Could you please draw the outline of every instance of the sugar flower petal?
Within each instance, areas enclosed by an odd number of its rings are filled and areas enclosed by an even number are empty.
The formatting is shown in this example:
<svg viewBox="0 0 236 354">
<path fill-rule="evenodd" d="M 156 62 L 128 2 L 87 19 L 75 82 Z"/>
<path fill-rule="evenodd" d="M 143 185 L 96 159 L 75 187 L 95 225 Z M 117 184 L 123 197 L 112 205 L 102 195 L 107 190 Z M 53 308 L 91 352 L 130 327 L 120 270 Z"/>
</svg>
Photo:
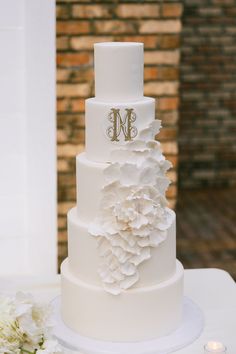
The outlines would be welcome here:
<svg viewBox="0 0 236 354">
<path fill-rule="evenodd" d="M 146 128 L 141 130 L 135 140 L 111 151 L 111 162 L 105 170 L 104 175 L 105 184 L 102 190 L 102 197 L 100 210 L 97 216 L 90 226 L 89 232 L 98 239 L 98 249 L 101 259 L 101 265 L 98 271 L 106 291 L 114 295 L 118 295 L 123 291 L 133 286 L 139 279 L 138 266 L 151 257 L 151 248 L 159 246 L 167 238 L 167 231 L 174 219 L 174 213 L 168 210 L 165 195 L 166 190 L 169 185 L 169 179 L 164 175 L 171 166 L 170 162 L 165 160 L 161 150 L 160 143 L 153 139 L 161 127 L 160 121 L 155 120 Z"/>
</svg>

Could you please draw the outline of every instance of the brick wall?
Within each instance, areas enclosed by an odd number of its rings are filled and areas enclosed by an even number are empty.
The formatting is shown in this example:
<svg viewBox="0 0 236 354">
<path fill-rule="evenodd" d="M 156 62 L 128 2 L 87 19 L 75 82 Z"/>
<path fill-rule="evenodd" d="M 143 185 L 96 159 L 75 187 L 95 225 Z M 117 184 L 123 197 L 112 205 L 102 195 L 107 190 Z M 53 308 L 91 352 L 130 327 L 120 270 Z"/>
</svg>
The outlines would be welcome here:
<svg viewBox="0 0 236 354">
<path fill-rule="evenodd" d="M 177 147 L 176 138 L 177 130 L 179 95 L 178 97 L 179 77 L 180 40 L 182 4 L 174 1 L 164 3 L 156 1 L 139 2 L 109 1 L 83 2 L 71 0 L 63 1 L 57 1 L 57 51 L 58 109 L 58 191 L 59 205 L 58 209 L 59 231 L 59 253 L 60 261 L 66 254 L 66 213 L 75 203 L 75 155 L 84 150 L 84 100 L 88 97 L 93 96 L 93 43 L 101 41 L 140 41 L 145 43 L 145 95 L 158 98 L 157 117 L 163 121 L 163 128 L 159 136 L 164 152 L 168 159 L 172 161 L 174 167 L 170 174 L 173 183 L 168 192 L 168 196 L 173 207 L 176 197 L 176 187 Z"/>
<path fill-rule="evenodd" d="M 179 167 L 179 183 L 181 187 L 222 186 L 236 185 L 236 80 L 236 0 L 204 0 L 200 1 L 194 0 L 184 0 L 183 29 L 182 33 L 181 78 L 181 96 L 179 134 L 179 156 L 180 160 Z"/>
</svg>

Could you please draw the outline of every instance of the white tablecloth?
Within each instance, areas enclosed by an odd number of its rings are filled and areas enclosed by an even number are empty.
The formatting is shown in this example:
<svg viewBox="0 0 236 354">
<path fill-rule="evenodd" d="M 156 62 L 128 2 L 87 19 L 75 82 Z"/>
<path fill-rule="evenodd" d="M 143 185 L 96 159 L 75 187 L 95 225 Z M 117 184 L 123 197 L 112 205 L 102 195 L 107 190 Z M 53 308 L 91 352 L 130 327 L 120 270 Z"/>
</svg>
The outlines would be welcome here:
<svg viewBox="0 0 236 354">
<path fill-rule="evenodd" d="M 185 270 L 185 294 L 199 305 L 203 311 L 205 316 L 205 327 L 201 337 L 191 345 L 184 349 L 177 351 L 176 354 L 204 354 L 203 345 L 210 340 L 222 341 L 228 348 L 227 354 L 236 354 L 236 287 L 235 283 L 228 273 L 217 269 L 199 269 L 197 270 Z M 37 300 L 49 302 L 55 297 L 60 294 L 60 276 L 50 277 L 28 277 L 16 277 L 0 278 L 0 292 L 9 293 L 20 291 L 31 292 Z"/>
</svg>

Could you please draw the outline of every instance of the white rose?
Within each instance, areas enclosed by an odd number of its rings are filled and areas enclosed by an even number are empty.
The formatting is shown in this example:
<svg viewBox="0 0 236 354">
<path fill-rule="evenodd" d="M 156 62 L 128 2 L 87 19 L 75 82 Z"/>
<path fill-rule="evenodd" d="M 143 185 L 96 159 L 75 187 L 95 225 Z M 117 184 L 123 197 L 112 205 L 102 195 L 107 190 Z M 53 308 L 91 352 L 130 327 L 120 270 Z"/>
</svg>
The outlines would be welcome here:
<svg viewBox="0 0 236 354">
<path fill-rule="evenodd" d="M 21 293 L 17 293 L 15 297 L 0 297 L 0 354 L 21 354 L 22 350 L 26 350 L 30 353 L 35 353 L 35 350 L 39 349 L 42 342 L 46 343 L 50 336 L 51 323 L 50 322 L 50 312 L 48 306 L 39 305 L 34 302 L 32 296 Z M 57 353 L 52 351 L 49 353 Z M 48 346 L 49 348 L 50 340 Z"/>
<path fill-rule="evenodd" d="M 43 344 L 41 349 L 37 350 L 37 354 L 58 354 L 62 353 L 61 350 L 61 348 L 56 340 L 52 340 L 46 340 Z"/>
</svg>

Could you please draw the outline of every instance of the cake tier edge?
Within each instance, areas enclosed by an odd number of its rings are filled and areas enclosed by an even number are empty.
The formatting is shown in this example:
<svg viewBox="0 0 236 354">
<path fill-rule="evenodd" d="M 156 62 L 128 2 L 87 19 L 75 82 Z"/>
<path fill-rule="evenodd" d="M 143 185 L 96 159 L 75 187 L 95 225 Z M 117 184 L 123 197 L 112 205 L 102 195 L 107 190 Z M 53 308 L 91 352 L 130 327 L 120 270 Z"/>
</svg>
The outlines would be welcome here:
<svg viewBox="0 0 236 354">
<path fill-rule="evenodd" d="M 180 325 L 182 317 L 183 285 L 183 278 L 184 272 L 182 264 L 176 260 L 176 272 L 171 278 L 159 284 L 147 287 L 128 289 L 118 296 L 115 296 L 105 292 L 103 288 L 98 286 L 93 286 L 82 281 L 73 275 L 70 271 L 68 263 L 68 258 L 62 264 L 61 268 L 62 282 L 62 317 L 65 324 L 71 329 L 84 336 L 101 340 L 124 342 L 148 340 L 164 336 L 172 332 Z"/>
<path fill-rule="evenodd" d="M 101 280 L 98 273 L 98 269 L 102 260 L 101 256 L 99 255 L 98 242 L 97 238 L 89 234 L 88 230 L 89 224 L 81 221 L 78 215 L 75 207 L 68 212 L 68 243 L 69 265 L 71 273 L 76 277 L 89 284 L 94 285 L 101 286 Z M 175 273 L 176 267 L 176 222 L 174 217 L 173 223 L 167 231 L 166 239 L 156 247 L 151 247 L 151 258 L 138 265 L 139 276 L 139 280 L 133 287 L 139 287 L 148 286 L 159 283 L 168 279 Z"/>
</svg>

